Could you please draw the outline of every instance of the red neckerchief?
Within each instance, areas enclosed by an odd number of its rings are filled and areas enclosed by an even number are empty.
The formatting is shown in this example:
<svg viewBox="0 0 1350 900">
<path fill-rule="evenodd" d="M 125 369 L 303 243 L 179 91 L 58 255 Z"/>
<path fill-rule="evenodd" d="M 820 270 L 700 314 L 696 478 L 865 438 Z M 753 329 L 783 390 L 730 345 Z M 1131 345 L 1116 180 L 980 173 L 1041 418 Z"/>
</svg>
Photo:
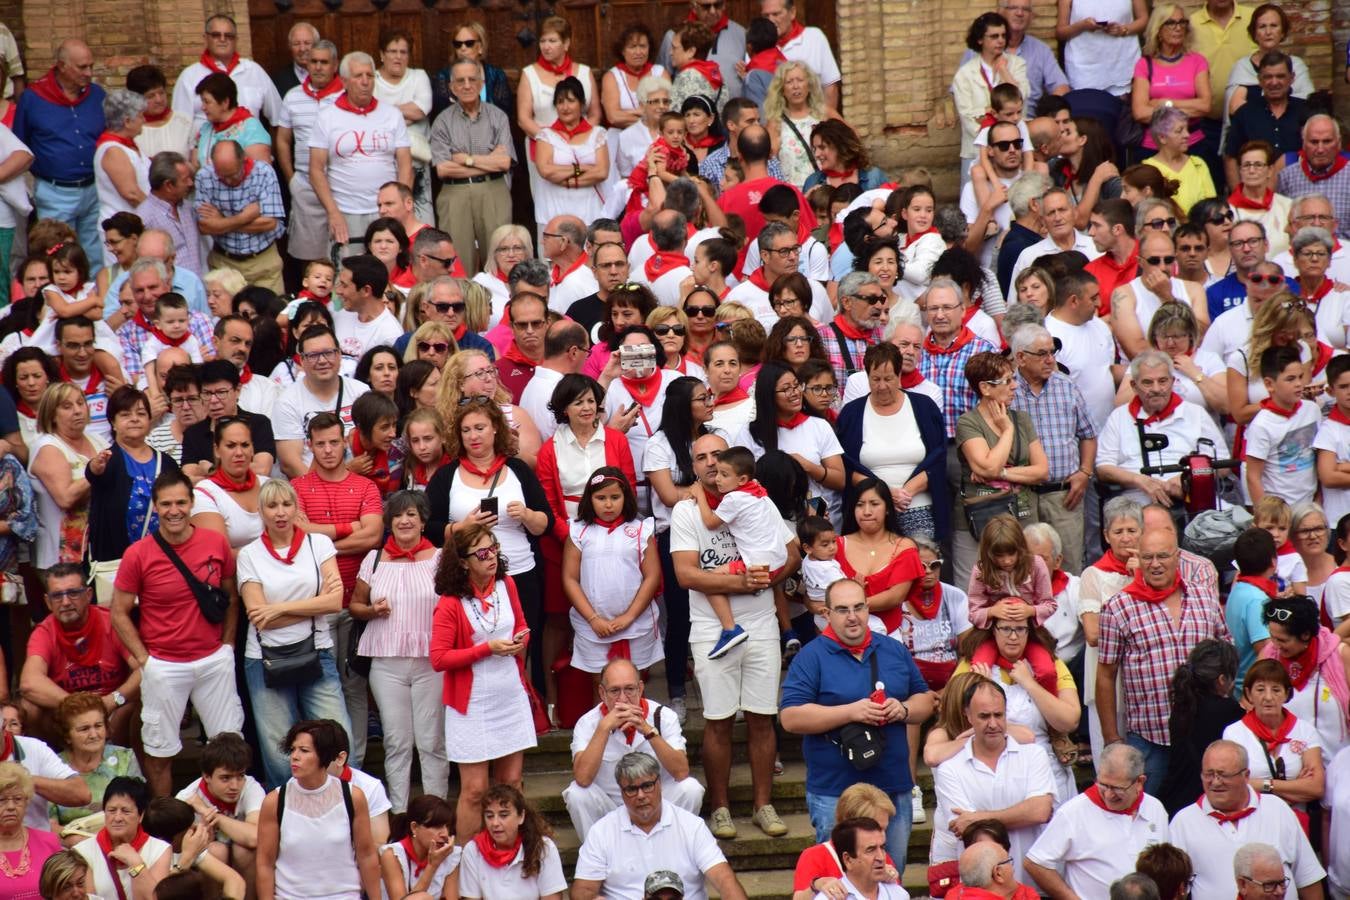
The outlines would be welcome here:
<svg viewBox="0 0 1350 900">
<path fill-rule="evenodd" d="M 538 366 L 538 360 L 532 359 L 525 355 L 514 340 L 503 353 L 501 357 L 504 360 L 521 365 L 526 366 L 532 369 Z"/>
<path fill-rule="evenodd" d="M 1334 348 L 1322 341 L 1318 341 L 1318 355 L 1314 363 L 1312 372 L 1314 377 L 1322 372 L 1335 352 Z"/>
<path fill-rule="evenodd" d="M 710 29 L 715 36 L 725 29 L 729 26 L 729 15 L 724 12 L 715 24 Z M 693 22 L 700 21 L 696 13 L 691 9 L 685 21 Z"/>
<path fill-rule="evenodd" d="M 1151 425 L 1169 418 L 1177 409 L 1182 401 L 1181 395 L 1173 392 L 1167 404 L 1160 412 L 1146 416 L 1143 420 L 1144 425 Z M 1135 397 L 1129 403 L 1129 413 L 1132 418 L 1137 419 L 1142 411 L 1142 404 L 1139 398 Z"/>
<path fill-rule="evenodd" d="M 472 838 L 484 862 L 490 866 L 497 869 L 505 868 L 514 860 L 522 845 L 522 836 L 518 834 L 513 845 L 503 849 L 497 847 L 485 828 Z"/>
<path fill-rule="evenodd" d="M 353 771 L 349 764 L 344 766 L 338 777 L 340 781 L 348 783 L 352 782 Z"/>
<path fill-rule="evenodd" d="M 645 408 L 652 406 L 660 390 L 662 383 L 661 372 L 659 368 L 650 375 L 641 379 L 634 379 L 621 376 L 621 381 L 624 387 L 632 398 Z"/>
<path fill-rule="evenodd" d="M 199 792 L 220 812 L 232 817 L 236 814 L 237 808 L 237 801 L 233 804 L 228 804 L 224 801 L 216 797 L 209 789 L 206 779 L 202 778 L 199 782 L 198 787 Z"/>
<path fill-rule="evenodd" d="M 616 516 L 615 518 L 607 520 L 596 517 L 592 524 L 601 527 L 605 528 L 608 533 L 611 533 L 624 524 L 629 521 L 620 516 Z"/>
<path fill-rule="evenodd" d="M 286 565 L 292 565 L 305 539 L 305 532 L 296 526 L 293 530 L 292 541 L 284 557 L 278 553 L 265 529 L 261 536 L 262 545 L 272 557 Z"/>
<path fill-rule="evenodd" d="M 485 480 L 493 478 L 505 465 L 508 459 L 503 455 L 498 455 L 484 468 L 480 468 L 466 456 L 460 456 L 460 466 L 465 470 Z"/>
<path fill-rule="evenodd" d="M 364 107 L 357 107 L 351 101 L 348 94 L 344 92 L 335 102 L 335 105 L 342 110 L 361 116 L 366 116 L 377 108 L 378 104 L 378 100 L 372 95 L 369 104 Z"/>
<path fill-rule="evenodd" d="M 1263 198 L 1259 201 L 1250 199 L 1245 193 L 1242 188 L 1238 187 L 1228 196 L 1228 202 L 1232 208 L 1256 211 L 1270 211 L 1275 193 L 1269 187 L 1265 190 Z"/>
<path fill-rule="evenodd" d="M 714 408 L 725 406 L 748 399 L 748 392 L 739 386 L 717 397 L 714 402 Z M 1350 419 L 1347 419 L 1345 424 L 1350 425 Z"/>
<path fill-rule="evenodd" d="M 545 71 L 557 76 L 567 76 L 572 74 L 573 61 L 569 54 L 565 54 L 561 62 L 556 65 L 550 62 L 541 54 L 536 57 L 535 64 Z"/>
<path fill-rule="evenodd" d="M 1292 408 L 1288 409 L 1281 407 L 1273 401 L 1273 399 L 1267 398 L 1259 404 L 1260 408 L 1264 410 L 1269 411 L 1282 418 L 1289 419 L 1293 417 L 1298 411 L 1301 404 L 1301 401 Z"/>
<path fill-rule="evenodd" d="M 461 322 L 452 333 L 457 344 L 461 343 L 464 336 L 467 332 L 467 323 L 462 321 Z"/>
<path fill-rule="evenodd" d="M 777 40 L 776 46 L 781 48 L 801 35 L 805 30 L 805 26 L 794 19 L 793 23 L 788 32 Z"/>
<path fill-rule="evenodd" d="M 710 133 L 705 133 L 702 137 L 694 138 L 686 136 L 685 142 L 688 147 L 699 149 L 706 149 L 718 146 L 722 143 L 722 139 Z"/>
<path fill-rule="evenodd" d="M 856 173 L 857 169 L 839 170 L 827 169 L 821 169 L 822 174 L 829 179 L 834 179 L 842 181 L 852 178 Z"/>
<path fill-rule="evenodd" d="M 757 480 L 751 479 L 735 490 L 746 493 L 754 497 L 759 498 L 767 497 L 768 495 L 766 490 Z"/>
<path fill-rule="evenodd" d="M 682 251 L 659 251 L 647 259 L 644 265 L 644 270 L 649 282 L 653 282 L 662 275 L 679 267 L 688 265 L 688 258 Z"/>
<path fill-rule="evenodd" d="M 137 324 L 143 328 L 162 343 L 168 346 L 179 347 L 192 336 L 190 330 L 178 339 L 169 338 L 156 326 L 151 324 L 145 317 L 143 312 L 138 309 L 133 320 Z"/>
<path fill-rule="evenodd" d="M 389 479 L 390 465 L 388 449 L 378 450 L 371 448 L 365 448 L 361 440 L 359 430 L 353 430 L 351 438 L 351 448 L 354 456 L 368 454 L 371 459 L 371 472 L 367 477 L 376 482 L 382 494 L 386 494 L 397 488 L 396 479 Z"/>
<path fill-rule="evenodd" d="M 770 285 L 765 276 L 763 267 L 761 266 L 749 275 L 747 279 L 753 285 L 767 293 L 770 291 Z"/>
<path fill-rule="evenodd" d="M 966 327 L 969 323 L 980 310 L 980 307 L 978 303 L 972 303 L 972 305 L 966 307 L 962 315 L 962 325 Z"/>
<path fill-rule="evenodd" d="M 111 143 L 119 144 L 136 151 L 139 154 L 139 149 L 132 139 L 114 133 L 109 131 L 105 131 L 96 139 L 96 147 Z"/>
<path fill-rule="evenodd" d="M 827 625 L 825 629 L 821 631 L 820 636 L 833 641 L 854 655 L 860 657 L 869 645 L 872 638 L 872 632 L 870 628 L 864 629 L 864 635 L 861 643 L 855 646 L 851 646 L 844 643 L 838 636 L 831 626 Z"/>
<path fill-rule="evenodd" d="M 705 487 L 705 496 L 711 509 L 716 510 L 725 496 Z"/>
<path fill-rule="evenodd" d="M 834 318 L 833 323 L 846 338 L 856 340 L 869 341 L 870 334 L 863 330 L 844 314 L 839 312 Z"/>
<path fill-rule="evenodd" d="M 1118 558 L 1112 550 L 1108 549 L 1099 560 L 1092 564 L 1093 567 L 1105 572 L 1121 575 L 1126 575 L 1130 574 L 1126 563 Z"/>
<path fill-rule="evenodd" d="M 1321 300 L 1330 293 L 1334 286 L 1334 280 L 1324 276 L 1316 289 L 1310 294 L 1303 286 L 1300 279 L 1299 286 L 1300 298 L 1306 303 L 1315 308 Z"/>
<path fill-rule="evenodd" d="M 1144 581 L 1142 568 L 1135 575 L 1134 579 L 1124 587 L 1123 591 L 1138 600 L 1152 604 L 1160 604 L 1182 588 L 1182 579 L 1180 573 L 1176 574 L 1173 584 L 1160 589 L 1151 587 Z"/>
<path fill-rule="evenodd" d="M 1141 790 L 1135 801 L 1127 809 L 1121 810 L 1112 809 L 1106 805 L 1101 797 L 1099 788 L 1094 783 L 1084 793 L 1094 805 L 1106 812 L 1119 815 L 1134 816 L 1140 810 L 1145 793 Z"/>
<path fill-rule="evenodd" d="M 58 623 L 54 629 L 55 639 L 67 659 L 81 667 L 90 667 L 96 664 L 102 654 L 103 642 L 103 630 L 96 628 L 95 615 L 87 614 L 85 624 L 75 631 L 66 631 Z M 0 758 L 9 758 L 7 752 Z"/>
<path fill-rule="evenodd" d="M 636 735 L 636 726 L 628 726 L 623 729 L 623 733 L 628 744 L 631 745 Z M 641 711 L 644 718 L 649 714 L 649 701 L 644 697 L 640 702 Z M 607 704 L 602 703 L 600 709 L 602 717 L 608 714 L 609 708 Z"/>
<path fill-rule="evenodd" d="M 649 60 L 641 69 L 637 70 L 632 69 L 626 62 L 621 61 L 616 65 L 620 70 L 635 78 L 641 79 L 651 72 L 653 65 Z"/>
<path fill-rule="evenodd" d="M 97 392 L 103 381 L 103 375 L 96 367 L 92 367 L 89 376 L 84 392 L 86 396 L 91 396 Z M 58 365 L 60 380 L 64 382 L 72 382 L 73 378 L 66 368 L 64 362 L 58 360 Z"/>
<path fill-rule="evenodd" d="M 1281 656 L 1275 656 L 1285 669 L 1290 678 L 1296 692 L 1305 687 L 1311 675 L 1318 668 L 1317 654 L 1318 642 L 1315 637 L 1298 657 L 1288 658 Z"/>
<path fill-rule="evenodd" d="M 28 85 L 29 89 L 34 90 L 37 95 L 50 103 L 70 107 L 75 107 L 85 100 L 92 89 L 92 84 L 82 89 L 78 96 L 72 99 L 63 90 L 56 76 L 56 69 L 54 65 L 44 76 Z"/>
<path fill-rule="evenodd" d="M 247 363 L 240 372 L 240 383 L 241 387 L 249 383 L 252 379 L 254 374 L 249 365 Z"/>
<path fill-rule="evenodd" d="M 317 90 L 313 89 L 311 78 L 307 76 L 300 85 L 304 94 L 317 101 L 333 94 L 340 93 L 344 90 L 344 83 L 340 77 L 335 77 L 321 89 Z"/>
<path fill-rule="evenodd" d="M 928 620 L 934 619 L 940 609 L 942 600 L 942 589 L 941 582 L 936 583 L 931 591 L 923 591 L 920 580 L 915 582 L 916 590 L 912 590 L 907 599 L 918 616 L 923 619 Z"/>
<path fill-rule="evenodd" d="M 470 581 L 470 587 L 474 598 L 478 601 L 483 612 L 486 613 L 492 608 L 492 601 L 496 594 L 496 583 L 495 579 L 482 588 Z"/>
<path fill-rule="evenodd" d="M 1276 754 L 1280 745 L 1289 742 L 1289 736 L 1298 719 L 1285 709 L 1280 725 L 1273 731 L 1258 718 L 1254 710 L 1248 710 L 1240 721 L 1264 744 L 1267 754 Z"/>
<path fill-rule="evenodd" d="M 6 730 L 3 734 L 3 748 L 0 752 L 0 761 L 6 761 L 13 758 L 16 743 L 13 735 Z"/>
<path fill-rule="evenodd" d="M 586 118 L 582 117 L 575 126 L 569 129 L 559 118 L 548 126 L 552 130 L 564 136 L 569 142 L 577 136 L 585 134 L 592 130 L 593 126 Z"/>
<path fill-rule="evenodd" d="M 1226 813 L 1216 810 L 1211 810 L 1207 815 L 1221 824 L 1234 824 L 1236 828 L 1236 823 L 1255 813 L 1258 809 L 1254 806 L 1248 806 L 1241 810 L 1233 813 Z M 1201 807 L 1204 797 L 1203 796 L 1197 801 L 1197 805 Z"/>
<path fill-rule="evenodd" d="M 147 112 L 143 113 L 144 122 L 148 125 L 157 125 L 166 121 L 172 116 L 173 112 L 172 108 L 167 106 L 160 114 L 152 115 Z"/>
<path fill-rule="evenodd" d="M 1273 598 L 1279 593 L 1279 589 L 1276 583 L 1270 579 L 1259 576 L 1239 575 L 1235 582 L 1248 584 L 1253 586 L 1260 590 L 1269 598 Z"/>
<path fill-rule="evenodd" d="M 778 418 L 777 425 L 781 428 L 794 429 L 811 418 L 806 414 L 800 410 L 788 419 Z"/>
<path fill-rule="evenodd" d="M 383 545 L 387 561 L 394 561 L 405 557 L 410 561 L 416 561 L 417 554 L 428 549 L 435 547 L 424 535 L 416 545 L 409 549 L 405 549 L 399 545 L 391 534 Z"/>
<path fill-rule="evenodd" d="M 209 51 L 204 50 L 199 58 L 201 63 L 211 71 L 223 74 L 230 75 L 239 64 L 241 59 L 240 55 L 236 52 L 233 54 L 228 63 L 222 63 L 210 55 Z"/>
<path fill-rule="evenodd" d="M 900 378 L 900 386 L 906 390 L 912 389 L 921 383 L 925 378 L 917 368 L 909 372 L 902 372 Z"/>
<path fill-rule="evenodd" d="M 508 275 L 499 268 L 496 268 L 492 274 L 496 278 L 505 285 L 508 281 Z"/>
<path fill-rule="evenodd" d="M 126 900 L 126 894 L 120 878 L 117 873 L 117 868 L 125 868 L 123 863 L 110 856 L 114 846 L 105 826 L 96 834 L 96 843 L 103 857 L 120 900 Z M 139 825 L 136 834 L 130 842 L 131 846 L 138 852 L 144 847 L 150 836 Z"/>
<path fill-rule="evenodd" d="M 775 46 L 751 55 L 746 65 L 747 71 L 763 71 L 774 74 L 781 63 L 785 62 L 786 58 L 778 47 Z"/>
<path fill-rule="evenodd" d="M 1056 569 L 1051 574 L 1051 581 L 1052 597 L 1057 596 L 1067 588 L 1069 581 L 1069 575 L 1061 569 Z"/>
<path fill-rule="evenodd" d="M 923 351 L 930 354 L 939 355 L 955 354 L 977 337 L 969 328 L 963 326 L 952 344 L 946 348 L 939 346 L 933 338 L 931 331 L 924 338 L 923 345 Z"/>
<path fill-rule="evenodd" d="M 1329 179 L 1339 173 L 1347 165 L 1347 159 L 1338 153 L 1329 169 L 1323 173 L 1314 173 L 1311 168 L 1305 152 L 1300 150 L 1298 154 L 1300 166 L 1305 176 L 1314 183 Z"/>
<path fill-rule="evenodd" d="M 1277 555 L 1282 556 L 1295 555 L 1297 551 L 1289 540 L 1286 540 L 1277 550 Z"/>
<path fill-rule="evenodd" d="M 1063 188 L 1070 191 L 1076 182 L 1077 175 L 1069 159 L 1063 158 L 1059 170 L 1060 174 L 1063 180 Z"/>
<path fill-rule="evenodd" d="M 1341 410 L 1339 406 L 1333 406 L 1328 416 L 1329 420 L 1345 426 L 1350 426 L 1350 416 L 1348 416 Z M 20 411 L 23 412 L 23 405 L 20 405 Z"/>
<path fill-rule="evenodd" d="M 414 483 L 425 486 L 428 482 L 431 474 L 428 470 L 427 465 L 419 461 L 412 462 L 411 472 Z M 439 461 L 437 464 L 437 468 L 446 464 L 450 461 L 448 453 L 443 451 Z"/>
<path fill-rule="evenodd" d="M 429 859 L 419 858 L 416 853 L 411 835 L 401 838 L 399 843 L 403 848 L 412 870 L 413 877 L 418 878 L 427 867 Z"/>
<path fill-rule="evenodd" d="M 37 416 L 36 410 L 26 402 L 22 400 L 16 400 L 16 408 L 19 413 L 29 418 L 35 419 Z M 1343 424 L 1350 424 L 1350 419 L 1344 419 Z"/>
<path fill-rule="evenodd" d="M 551 283 L 554 287 L 558 286 L 571 274 L 585 265 L 588 261 L 588 255 L 584 252 L 564 271 L 557 265 L 552 266 L 551 277 Z"/>
<path fill-rule="evenodd" d="M 252 112 L 246 107 L 238 106 L 223 123 L 212 123 L 213 133 L 221 133 L 253 117 Z"/>
<path fill-rule="evenodd" d="M 250 469 L 246 471 L 245 477 L 241 481 L 237 481 L 231 477 L 220 467 L 207 479 L 229 493 L 242 493 L 250 491 L 257 485 L 257 474 Z"/>
<path fill-rule="evenodd" d="M 703 76 L 714 92 L 719 91 L 723 85 L 723 77 L 719 66 L 716 62 L 706 59 L 702 60 L 694 59 L 685 64 L 679 71 L 694 70 Z"/>
<path fill-rule="evenodd" d="M 905 250 L 911 245 L 924 236 L 930 234 L 939 234 L 936 228 L 931 226 L 927 229 L 913 235 L 906 235 L 904 246 Z"/>
</svg>

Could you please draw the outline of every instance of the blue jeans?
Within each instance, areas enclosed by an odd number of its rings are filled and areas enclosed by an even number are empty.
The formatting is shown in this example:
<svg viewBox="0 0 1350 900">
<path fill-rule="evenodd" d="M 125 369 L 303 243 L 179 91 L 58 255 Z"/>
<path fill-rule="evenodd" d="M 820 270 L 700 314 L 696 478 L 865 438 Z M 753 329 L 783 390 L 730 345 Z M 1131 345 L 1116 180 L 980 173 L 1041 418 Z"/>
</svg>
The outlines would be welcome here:
<svg viewBox="0 0 1350 900">
<path fill-rule="evenodd" d="M 38 177 L 35 181 L 34 198 L 37 218 L 51 218 L 66 222 L 77 232 L 81 246 L 89 260 L 91 277 L 103 268 L 103 249 L 99 218 L 99 205 L 96 187 L 92 185 L 80 188 L 58 186 Z"/>
<path fill-rule="evenodd" d="M 291 726 L 300 720 L 331 719 L 340 723 L 351 735 L 351 727 L 333 654 L 330 648 L 318 651 L 323 675 L 311 684 L 282 688 L 272 688 L 265 685 L 262 659 L 245 658 L 245 674 L 252 705 L 268 790 L 283 784 L 290 776 L 289 756 L 280 746 Z"/>
<path fill-rule="evenodd" d="M 1140 751 L 1144 756 L 1146 780 L 1145 791 L 1149 794 L 1156 797 L 1161 789 L 1166 778 L 1170 756 L 1170 747 L 1151 742 L 1134 732 L 1128 732 L 1125 739 L 1128 745 Z"/>
<path fill-rule="evenodd" d="M 908 855 L 908 847 L 912 825 L 912 809 L 910 792 L 888 795 L 896 809 L 886 829 L 886 848 L 897 868 L 903 872 Z M 811 822 L 816 832 L 816 841 L 822 843 L 828 841 L 835 822 L 835 809 L 840 797 L 817 794 L 807 791 L 806 803 Z"/>
</svg>

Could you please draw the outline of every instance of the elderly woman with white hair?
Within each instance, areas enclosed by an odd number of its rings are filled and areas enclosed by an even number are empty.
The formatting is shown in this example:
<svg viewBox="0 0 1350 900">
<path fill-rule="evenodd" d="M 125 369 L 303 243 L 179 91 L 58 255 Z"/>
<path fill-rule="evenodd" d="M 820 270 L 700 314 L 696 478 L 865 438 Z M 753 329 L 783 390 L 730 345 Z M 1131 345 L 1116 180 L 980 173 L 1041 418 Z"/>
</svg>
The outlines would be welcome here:
<svg viewBox="0 0 1350 900">
<path fill-rule="evenodd" d="M 640 115 L 637 121 L 619 131 L 617 138 L 616 163 L 619 175 L 626 179 L 637 165 L 645 159 L 649 148 L 659 135 L 659 121 L 662 114 L 670 110 L 672 106 L 671 94 L 672 86 L 671 80 L 664 74 L 653 74 L 645 75 L 637 82 L 636 99 Z"/>
<path fill-rule="evenodd" d="M 505 307 L 510 298 L 508 280 L 510 272 L 516 264 L 533 257 L 533 240 L 527 228 L 514 224 L 504 224 L 495 229 L 490 236 L 483 258 L 483 270 L 473 276 L 473 280 L 488 290 L 491 295 L 491 311 L 484 332 L 494 328 L 501 322 Z"/>
<path fill-rule="evenodd" d="M 1313 311 L 1319 340 L 1343 351 L 1347 344 L 1347 330 L 1345 318 L 1350 297 L 1350 288 L 1328 274 L 1332 254 L 1337 245 L 1331 233 L 1325 228 L 1308 226 L 1301 228 L 1293 235 L 1290 251 L 1296 271 L 1300 297 Z"/>
<path fill-rule="evenodd" d="M 125 89 L 113 89 L 106 94 L 103 104 L 106 130 L 97 138 L 94 156 L 95 181 L 99 203 L 99 220 L 104 220 L 119 212 L 133 212 L 149 193 L 149 159 L 142 154 L 135 142 L 144 125 L 145 97 Z M 105 263 L 113 262 L 111 251 L 104 249 Z"/>
<path fill-rule="evenodd" d="M 1201 200 L 1217 196 L 1208 164 L 1199 156 L 1190 154 L 1191 136 L 1188 115 L 1177 106 L 1160 105 L 1153 111 L 1147 132 L 1157 144 L 1158 152 L 1143 163 L 1156 168 L 1166 177 L 1178 181 L 1179 187 L 1173 199 L 1181 209 L 1188 210 Z"/>
<path fill-rule="evenodd" d="M 237 269 L 217 268 L 209 271 L 201 278 L 207 294 L 207 304 L 213 318 L 218 319 L 233 313 L 232 305 L 234 296 L 248 286 L 244 277 Z"/>
</svg>

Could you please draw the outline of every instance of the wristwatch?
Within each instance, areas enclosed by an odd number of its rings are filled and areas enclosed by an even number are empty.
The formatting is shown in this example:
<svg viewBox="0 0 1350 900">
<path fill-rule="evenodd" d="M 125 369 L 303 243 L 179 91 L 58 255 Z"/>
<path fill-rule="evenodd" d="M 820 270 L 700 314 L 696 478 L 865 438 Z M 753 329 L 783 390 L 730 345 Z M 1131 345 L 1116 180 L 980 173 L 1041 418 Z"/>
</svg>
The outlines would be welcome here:
<svg viewBox="0 0 1350 900">
<path fill-rule="evenodd" d="M 127 698 L 119 691 L 113 691 L 111 694 L 116 706 L 120 708 L 127 703 Z"/>
<path fill-rule="evenodd" d="M 475 160 L 473 155 L 466 155 L 465 162 L 465 166 L 471 168 L 475 168 Z"/>
<path fill-rule="evenodd" d="M 1268 777 L 1263 780 L 1261 791 L 1264 794 L 1273 794 L 1273 783 L 1271 778 Z"/>
<path fill-rule="evenodd" d="M 137 877 L 146 869 L 146 863 L 141 863 L 131 867 L 127 871 L 128 875 L 131 879 L 135 879 Z"/>
</svg>

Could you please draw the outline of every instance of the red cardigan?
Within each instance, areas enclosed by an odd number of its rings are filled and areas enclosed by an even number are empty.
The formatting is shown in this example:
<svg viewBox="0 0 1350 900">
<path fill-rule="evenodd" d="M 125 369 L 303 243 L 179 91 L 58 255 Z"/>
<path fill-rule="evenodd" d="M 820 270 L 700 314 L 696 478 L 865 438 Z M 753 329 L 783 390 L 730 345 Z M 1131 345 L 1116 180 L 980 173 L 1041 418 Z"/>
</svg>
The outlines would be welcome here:
<svg viewBox="0 0 1350 900">
<path fill-rule="evenodd" d="M 561 542 L 568 538 L 569 524 L 556 456 L 555 435 L 543 444 L 538 454 L 535 471 L 554 514 L 554 537 Z M 615 466 L 623 472 L 632 487 L 636 490 L 637 481 L 631 451 L 625 434 L 615 429 L 604 426 L 604 444 L 606 465 Z"/>
<path fill-rule="evenodd" d="M 434 670 L 444 672 L 443 703 L 462 714 L 467 711 L 473 684 L 473 664 L 493 654 L 488 643 L 471 643 L 473 629 L 464 610 L 461 598 L 442 595 L 434 612 L 430 639 L 429 658 Z M 518 626 L 524 627 L 525 619 L 513 579 L 505 575 L 505 582 L 512 612 Z M 525 652 L 515 657 L 521 674 L 522 689 L 526 689 L 524 669 Z"/>
</svg>

